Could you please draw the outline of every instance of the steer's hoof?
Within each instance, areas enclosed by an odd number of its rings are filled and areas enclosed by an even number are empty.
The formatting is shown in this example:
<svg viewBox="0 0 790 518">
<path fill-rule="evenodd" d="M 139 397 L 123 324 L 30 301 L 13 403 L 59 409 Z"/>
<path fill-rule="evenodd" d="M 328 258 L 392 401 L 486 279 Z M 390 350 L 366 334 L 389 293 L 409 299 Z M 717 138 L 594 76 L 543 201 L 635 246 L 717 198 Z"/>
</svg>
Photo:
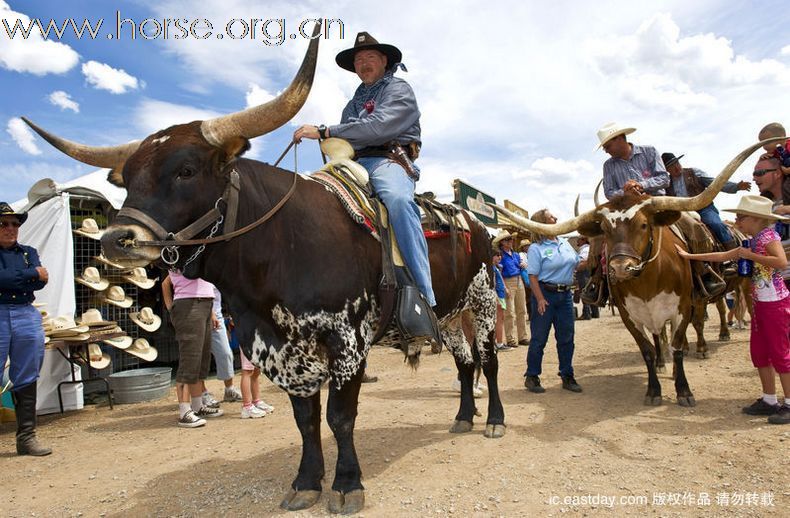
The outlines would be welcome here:
<svg viewBox="0 0 790 518">
<path fill-rule="evenodd" d="M 694 397 L 692 396 L 678 396 L 677 401 L 677 402 L 680 406 L 687 407 L 692 407 L 696 406 L 696 402 Z"/>
<path fill-rule="evenodd" d="M 644 401 L 644 405 L 649 406 L 660 406 L 662 403 L 662 397 L 660 396 L 654 396 L 646 395 Z"/>
<path fill-rule="evenodd" d="M 364 490 L 358 489 L 359 490 L 354 490 L 344 495 L 344 494 L 337 491 L 333 491 L 330 496 L 328 508 L 331 514 L 341 514 L 345 515 L 354 514 L 360 512 L 364 507 L 365 500 L 364 495 Z"/>
<path fill-rule="evenodd" d="M 503 424 L 487 424 L 484 434 L 485 438 L 500 438 L 504 436 L 506 431 L 506 426 Z"/>
<path fill-rule="evenodd" d="M 472 422 L 456 420 L 453 424 L 449 431 L 451 433 L 466 433 L 471 431 L 473 426 Z"/>
<path fill-rule="evenodd" d="M 665 365 L 657 365 L 656 368 L 656 372 L 659 374 L 665 374 L 667 370 Z"/>
<path fill-rule="evenodd" d="M 699 351 L 696 353 L 696 357 L 699 359 L 705 359 L 709 358 L 709 352 L 707 351 Z"/>
<path fill-rule="evenodd" d="M 719 341 L 729 341 L 731 338 L 729 334 L 725 334 L 727 335 L 719 335 Z"/>
<path fill-rule="evenodd" d="M 306 509 L 312 507 L 319 499 L 322 491 L 314 490 L 302 490 L 298 491 L 291 488 L 286 494 L 280 504 L 280 508 L 290 511 L 294 511 Z"/>
</svg>

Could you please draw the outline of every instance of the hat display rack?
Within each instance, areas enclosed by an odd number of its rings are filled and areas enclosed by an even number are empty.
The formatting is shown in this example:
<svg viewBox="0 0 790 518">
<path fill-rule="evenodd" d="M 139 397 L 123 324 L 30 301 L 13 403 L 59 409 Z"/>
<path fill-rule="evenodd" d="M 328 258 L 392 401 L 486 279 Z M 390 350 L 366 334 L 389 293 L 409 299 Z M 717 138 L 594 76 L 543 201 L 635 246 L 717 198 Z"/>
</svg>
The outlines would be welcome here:
<svg viewBox="0 0 790 518">
<path fill-rule="evenodd" d="M 149 335 L 148 329 L 152 329 L 152 309 L 139 306 L 139 293 L 153 288 L 157 278 L 148 278 L 145 269 L 124 269 L 104 258 L 99 240 L 107 223 L 107 218 L 98 210 L 75 209 L 72 205 L 72 227 L 73 231 L 76 307 L 75 318 L 93 321 L 95 326 L 91 330 L 110 333 L 115 339 L 98 341 L 89 348 L 91 366 L 100 370 L 106 369 L 105 373 L 116 372 L 137 368 L 146 364 L 156 358 L 154 343 L 146 354 L 138 354 L 139 342 L 134 341 Z M 139 324 L 141 311 L 144 317 L 145 331 Z"/>
</svg>

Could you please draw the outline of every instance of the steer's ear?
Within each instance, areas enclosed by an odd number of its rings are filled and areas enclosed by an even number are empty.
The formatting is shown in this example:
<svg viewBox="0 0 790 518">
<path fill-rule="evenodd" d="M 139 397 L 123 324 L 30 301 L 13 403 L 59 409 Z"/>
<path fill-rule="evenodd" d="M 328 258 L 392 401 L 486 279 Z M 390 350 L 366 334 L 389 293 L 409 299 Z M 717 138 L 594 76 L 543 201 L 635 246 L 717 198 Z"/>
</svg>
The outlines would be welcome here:
<svg viewBox="0 0 790 518">
<path fill-rule="evenodd" d="M 654 224 L 658 226 L 667 226 L 672 224 L 676 222 L 681 216 L 681 212 L 673 210 L 664 210 L 653 213 L 652 218 Z"/>
<path fill-rule="evenodd" d="M 579 226 L 577 230 L 581 235 L 589 237 L 595 237 L 603 234 L 603 232 L 599 221 L 591 221 L 583 224 Z"/>
<path fill-rule="evenodd" d="M 109 171 L 107 178 L 108 182 L 116 186 L 121 188 L 125 188 L 123 179 L 122 174 L 124 163 L 115 167 Z"/>
<path fill-rule="evenodd" d="M 243 137 L 232 137 L 222 144 L 222 148 L 228 160 L 236 158 L 242 155 L 250 149 L 250 145 L 249 140 Z"/>
</svg>

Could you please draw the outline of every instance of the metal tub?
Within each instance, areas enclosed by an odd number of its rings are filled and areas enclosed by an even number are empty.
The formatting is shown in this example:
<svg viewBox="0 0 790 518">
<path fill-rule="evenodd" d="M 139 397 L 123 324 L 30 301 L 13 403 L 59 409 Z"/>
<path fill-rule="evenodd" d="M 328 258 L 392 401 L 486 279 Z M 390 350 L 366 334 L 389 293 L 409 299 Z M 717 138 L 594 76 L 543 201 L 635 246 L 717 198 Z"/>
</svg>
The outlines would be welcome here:
<svg viewBox="0 0 790 518">
<path fill-rule="evenodd" d="M 109 384 L 113 392 L 114 402 L 118 404 L 134 403 L 159 399 L 168 395 L 170 388 L 172 368 L 168 367 L 157 367 L 155 368 L 146 368 L 124 371 L 111 374 L 108 378 Z"/>
</svg>

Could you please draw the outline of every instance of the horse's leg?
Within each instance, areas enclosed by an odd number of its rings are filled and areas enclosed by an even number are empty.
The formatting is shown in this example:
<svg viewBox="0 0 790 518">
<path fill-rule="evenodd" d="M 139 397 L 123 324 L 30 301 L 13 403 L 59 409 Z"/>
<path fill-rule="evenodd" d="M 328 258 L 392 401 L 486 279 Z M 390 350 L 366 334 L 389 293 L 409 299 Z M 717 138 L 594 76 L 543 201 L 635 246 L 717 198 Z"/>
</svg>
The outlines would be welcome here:
<svg viewBox="0 0 790 518">
<path fill-rule="evenodd" d="M 691 322 L 695 330 L 697 336 L 696 355 L 700 359 L 709 357 L 706 341 L 704 337 L 704 318 L 706 305 L 704 301 L 702 300 L 694 302 L 691 318 Z M 687 345 L 683 352 L 688 353 L 688 348 Z M 686 335 L 684 330 L 683 335 L 684 340 Z M 674 347 L 674 336 L 673 338 L 673 349 Z"/>
<path fill-rule="evenodd" d="M 295 419 L 302 438 L 302 456 L 297 476 L 292 483 L 292 487 L 285 496 L 280 505 L 281 508 L 292 511 L 309 508 L 315 504 L 320 497 L 322 488 L 321 484 L 324 474 L 324 462 L 321 444 L 320 423 L 321 415 L 320 390 L 312 396 L 305 398 L 294 396 L 290 396 Z"/>
<path fill-rule="evenodd" d="M 729 327 L 727 321 L 727 310 L 726 303 L 724 297 L 717 300 L 716 305 L 720 318 L 720 324 L 719 341 L 729 341 L 731 337 Z"/>
<path fill-rule="evenodd" d="M 330 383 L 330 388 L 327 406 L 327 421 L 336 439 L 338 450 L 335 479 L 332 486 L 333 492 L 329 504 L 329 509 L 331 513 L 352 514 L 361 511 L 364 506 L 364 490 L 361 480 L 361 471 L 354 443 L 353 435 L 358 406 L 358 399 L 363 371 L 361 367 L 356 374 L 339 389 L 335 386 L 334 382 Z"/>
</svg>

